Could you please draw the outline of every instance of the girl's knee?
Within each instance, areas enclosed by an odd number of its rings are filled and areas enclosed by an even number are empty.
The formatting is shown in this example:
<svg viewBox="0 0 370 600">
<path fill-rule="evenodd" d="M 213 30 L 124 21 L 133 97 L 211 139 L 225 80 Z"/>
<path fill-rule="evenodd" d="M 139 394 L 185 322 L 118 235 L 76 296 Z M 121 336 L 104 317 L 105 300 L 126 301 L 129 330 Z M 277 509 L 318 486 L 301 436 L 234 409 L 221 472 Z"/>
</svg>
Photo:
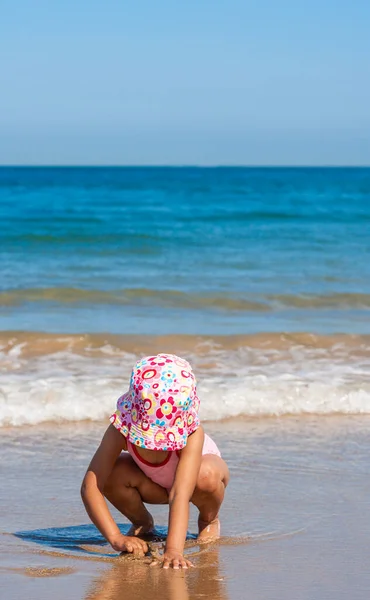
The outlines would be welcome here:
<svg viewBox="0 0 370 600">
<path fill-rule="evenodd" d="M 216 492 L 222 482 L 219 471 L 213 464 L 203 464 L 202 462 L 198 478 L 196 487 L 198 491 L 207 493 L 211 494 Z"/>
<path fill-rule="evenodd" d="M 120 455 L 117 459 L 109 476 L 104 487 L 104 495 L 109 494 L 118 487 L 134 487 L 135 476 L 137 468 L 129 455 Z"/>
</svg>

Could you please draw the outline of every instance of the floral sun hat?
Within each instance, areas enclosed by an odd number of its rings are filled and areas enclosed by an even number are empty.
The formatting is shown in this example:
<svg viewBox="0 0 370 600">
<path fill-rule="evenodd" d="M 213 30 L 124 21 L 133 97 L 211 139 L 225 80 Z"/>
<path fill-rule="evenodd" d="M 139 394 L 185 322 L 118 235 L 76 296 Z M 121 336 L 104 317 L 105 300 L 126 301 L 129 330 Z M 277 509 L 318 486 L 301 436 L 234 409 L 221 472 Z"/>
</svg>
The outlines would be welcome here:
<svg viewBox="0 0 370 600">
<path fill-rule="evenodd" d="M 118 399 L 116 412 L 111 416 L 110 421 L 131 443 L 143 448 L 154 450 L 174 451 L 182 449 L 186 444 L 188 436 L 196 430 L 200 424 L 198 414 L 200 404 L 196 390 L 196 381 L 190 365 L 187 361 L 174 355 L 166 354 L 160 354 L 156 356 L 146 357 L 137 362 L 133 368 L 128 392 Z"/>
</svg>

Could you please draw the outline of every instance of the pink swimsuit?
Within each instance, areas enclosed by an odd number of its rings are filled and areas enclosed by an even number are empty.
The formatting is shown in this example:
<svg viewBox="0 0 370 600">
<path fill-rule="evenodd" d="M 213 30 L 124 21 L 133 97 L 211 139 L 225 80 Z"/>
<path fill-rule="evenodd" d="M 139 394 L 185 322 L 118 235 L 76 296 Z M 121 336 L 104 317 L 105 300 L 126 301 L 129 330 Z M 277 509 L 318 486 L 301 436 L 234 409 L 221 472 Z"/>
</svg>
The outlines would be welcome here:
<svg viewBox="0 0 370 600">
<path fill-rule="evenodd" d="M 175 451 L 169 451 L 166 458 L 162 463 L 156 464 L 150 463 L 141 457 L 137 451 L 136 446 L 127 441 L 127 448 L 134 461 L 145 474 L 153 481 L 169 491 L 173 484 L 179 459 L 179 452 Z M 221 456 L 219 449 L 213 440 L 205 434 L 204 442 L 202 451 L 202 455 L 211 454 Z"/>
</svg>

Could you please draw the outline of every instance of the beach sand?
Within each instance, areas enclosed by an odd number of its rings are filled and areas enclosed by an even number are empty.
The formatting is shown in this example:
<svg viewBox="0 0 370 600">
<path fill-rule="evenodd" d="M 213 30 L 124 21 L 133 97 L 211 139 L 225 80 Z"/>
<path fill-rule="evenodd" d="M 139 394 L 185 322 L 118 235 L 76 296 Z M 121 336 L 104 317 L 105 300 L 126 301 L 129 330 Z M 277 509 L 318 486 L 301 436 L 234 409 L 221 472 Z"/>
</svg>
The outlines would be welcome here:
<svg viewBox="0 0 370 600">
<path fill-rule="evenodd" d="M 0 587 L 3 600 L 35 599 L 104 600 L 142 599 L 187 600 L 195 598 L 218 600 L 315 600 L 368 599 L 370 592 L 370 570 L 368 566 L 370 546 L 369 473 L 369 437 L 370 417 L 346 416 L 269 419 L 242 419 L 206 424 L 206 431 L 214 437 L 230 467 L 231 479 L 222 512 L 222 536 L 218 543 L 205 547 L 190 547 L 186 550 L 193 558 L 195 568 L 185 572 L 166 571 L 118 556 L 107 546 L 91 543 L 87 534 L 93 531 L 78 494 L 83 474 L 105 428 L 105 423 L 47 424 L 28 428 L 3 428 L 1 437 L 0 546 Z M 157 525 L 166 526 L 167 512 L 165 507 L 152 507 Z M 193 509 L 189 529 L 196 533 L 196 514 Z M 126 520 L 113 510 L 116 519 L 122 524 Z M 44 540 L 37 539 L 39 529 L 44 529 Z"/>
</svg>

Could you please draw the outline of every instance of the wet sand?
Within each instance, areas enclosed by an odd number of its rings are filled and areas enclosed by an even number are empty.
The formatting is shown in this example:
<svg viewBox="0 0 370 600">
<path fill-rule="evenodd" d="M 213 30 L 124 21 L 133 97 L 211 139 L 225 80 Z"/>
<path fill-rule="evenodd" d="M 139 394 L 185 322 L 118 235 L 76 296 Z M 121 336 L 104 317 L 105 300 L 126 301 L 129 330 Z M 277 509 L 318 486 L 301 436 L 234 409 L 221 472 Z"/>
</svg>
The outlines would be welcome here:
<svg viewBox="0 0 370 600">
<path fill-rule="evenodd" d="M 370 462 L 369 417 L 341 416 L 238 420 L 207 424 L 206 430 L 214 437 L 230 467 L 232 476 L 222 513 L 222 538 L 218 543 L 205 548 L 188 548 L 196 567 L 185 573 L 151 568 L 144 562 L 118 558 L 105 545 L 89 544 L 81 526 L 89 523 L 79 497 L 79 486 L 89 460 L 104 430 L 105 424 L 46 425 L 28 428 L 3 428 L 0 442 L 1 460 L 0 521 L 0 579 L 1 597 L 7 600 L 23 598 L 44 600 L 48 599 L 119 600 L 141 599 L 188 600 L 195 598 L 218 600 L 339 600 L 343 599 L 364 600 L 370 596 L 370 571 L 368 567 L 370 546 Z M 64 532 L 75 526 L 74 542 L 82 548 L 78 551 L 65 541 L 58 548 L 51 542 L 56 532 Z M 53 532 L 42 543 L 14 536 L 19 531 L 32 533 L 40 529 Z M 166 507 L 153 507 L 157 525 L 166 525 Z M 190 530 L 195 533 L 196 512 L 192 511 Z M 121 524 L 126 521 L 114 511 L 115 516 Z"/>
</svg>

